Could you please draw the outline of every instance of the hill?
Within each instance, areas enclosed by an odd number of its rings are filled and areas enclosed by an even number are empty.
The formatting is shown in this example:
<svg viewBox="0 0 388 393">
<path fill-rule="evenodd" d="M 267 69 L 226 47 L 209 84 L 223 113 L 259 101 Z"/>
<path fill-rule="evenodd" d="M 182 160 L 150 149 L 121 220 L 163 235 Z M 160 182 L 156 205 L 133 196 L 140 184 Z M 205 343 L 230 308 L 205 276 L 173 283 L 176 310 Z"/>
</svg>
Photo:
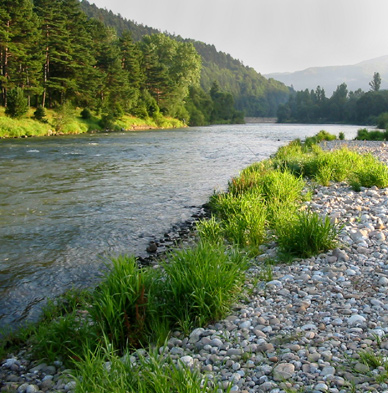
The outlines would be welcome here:
<svg viewBox="0 0 388 393">
<path fill-rule="evenodd" d="M 232 94 L 235 103 L 236 109 L 243 111 L 246 116 L 275 116 L 279 104 L 284 103 L 288 100 L 290 89 L 282 83 L 272 78 L 268 79 L 251 68 L 243 65 L 240 61 L 235 59 L 230 55 L 216 50 L 214 46 L 205 43 L 187 39 L 164 32 L 168 36 L 178 41 L 192 42 L 202 59 L 201 86 L 205 92 L 209 92 L 214 82 L 216 82 L 222 90 Z M 105 9 L 101 9 L 85 0 L 81 0 L 81 8 L 89 18 L 94 18 L 102 22 L 107 26 L 114 28 L 120 37 L 126 31 L 130 31 L 133 41 L 139 41 L 146 35 L 160 33 L 159 30 L 134 22 Z"/>
<path fill-rule="evenodd" d="M 315 67 L 291 73 L 274 73 L 265 75 L 266 77 L 275 79 L 282 82 L 288 86 L 293 86 L 294 90 L 315 89 L 318 85 L 325 89 L 326 95 L 331 95 L 336 89 L 339 84 L 346 83 L 349 91 L 354 91 L 361 89 L 365 91 L 369 91 L 369 83 L 372 79 L 374 72 L 379 72 L 382 80 L 381 89 L 388 89 L 388 56 L 384 56 L 376 58 L 358 63 L 353 65 L 341 66 Z"/>
</svg>

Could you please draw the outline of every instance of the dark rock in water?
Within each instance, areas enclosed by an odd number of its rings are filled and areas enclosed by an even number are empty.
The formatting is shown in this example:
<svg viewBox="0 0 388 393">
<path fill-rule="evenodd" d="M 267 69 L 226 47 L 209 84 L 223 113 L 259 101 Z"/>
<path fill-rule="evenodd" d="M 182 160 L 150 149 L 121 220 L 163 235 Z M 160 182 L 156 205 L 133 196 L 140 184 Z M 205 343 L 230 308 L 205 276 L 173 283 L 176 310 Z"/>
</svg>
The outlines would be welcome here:
<svg viewBox="0 0 388 393">
<path fill-rule="evenodd" d="M 149 253 L 156 253 L 156 252 L 158 248 L 157 244 L 154 242 L 152 240 L 146 250 Z"/>
</svg>

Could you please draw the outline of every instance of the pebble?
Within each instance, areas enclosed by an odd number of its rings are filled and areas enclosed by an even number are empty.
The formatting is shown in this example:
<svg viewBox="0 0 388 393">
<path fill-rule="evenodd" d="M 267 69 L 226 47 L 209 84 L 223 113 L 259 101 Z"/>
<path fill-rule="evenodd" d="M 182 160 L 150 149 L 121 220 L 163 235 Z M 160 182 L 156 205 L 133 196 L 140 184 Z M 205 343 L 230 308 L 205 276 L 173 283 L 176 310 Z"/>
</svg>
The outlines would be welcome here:
<svg viewBox="0 0 388 393">
<path fill-rule="evenodd" d="M 201 371 L 220 383 L 220 392 L 227 390 L 248 393 L 261 392 L 280 393 L 302 391 L 344 393 L 350 391 L 388 393 L 388 383 L 377 383 L 384 369 L 369 367 L 360 360 L 360 352 L 370 350 L 388 363 L 388 258 L 388 189 L 365 188 L 356 193 L 346 183 L 333 183 L 328 187 L 314 185 L 313 199 L 305 204 L 310 208 L 344 225 L 338 248 L 311 258 L 298 260 L 290 264 L 272 265 L 273 280 L 256 285 L 261 271 L 260 256 L 247 273 L 247 287 L 253 288 L 225 319 L 204 328 L 194 329 L 186 339 L 176 336 L 170 339 L 168 347 L 176 362 Z M 25 358 L 25 352 L 7 356 L 0 366 L 0 391 L 10 391 L 22 393 L 39 392 L 74 392 L 76 385 L 59 361 L 51 365 L 38 365 Z M 375 155 L 388 163 L 388 149 L 382 148 L 381 142 L 367 142 L 345 141 L 348 148 L 356 147 L 359 151 Z M 276 256 L 276 244 L 272 243 L 261 248 L 267 255 Z M 335 148 L 340 142 L 326 143 L 326 148 Z"/>
</svg>

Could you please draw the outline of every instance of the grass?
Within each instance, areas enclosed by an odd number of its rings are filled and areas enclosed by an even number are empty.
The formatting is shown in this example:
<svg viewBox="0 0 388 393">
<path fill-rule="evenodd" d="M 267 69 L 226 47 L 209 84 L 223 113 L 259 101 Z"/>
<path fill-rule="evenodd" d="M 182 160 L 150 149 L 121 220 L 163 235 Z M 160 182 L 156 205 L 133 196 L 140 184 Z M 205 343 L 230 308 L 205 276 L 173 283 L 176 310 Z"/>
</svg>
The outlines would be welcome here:
<svg viewBox="0 0 388 393">
<path fill-rule="evenodd" d="M 360 190 L 361 187 L 370 187 L 375 186 L 379 188 L 384 188 L 388 186 L 388 170 L 386 165 L 370 154 L 360 154 L 350 150 L 345 147 L 334 151 L 323 151 L 318 145 L 307 146 L 299 141 L 295 141 L 281 148 L 273 158 L 273 163 L 274 167 L 280 170 L 286 170 L 297 176 L 301 176 L 315 180 L 318 183 L 325 186 L 329 185 L 331 181 L 338 182 L 346 181 L 356 190 Z"/>
<path fill-rule="evenodd" d="M 245 271 L 248 265 L 247 258 L 235 249 L 229 249 L 221 245 L 217 246 L 206 242 L 200 242 L 193 248 L 175 252 L 163 266 L 165 273 L 163 277 L 163 292 L 165 299 L 165 317 L 171 321 L 171 326 L 181 328 L 186 334 L 194 327 L 203 326 L 211 321 L 220 319 L 228 313 L 245 281 Z"/>
<path fill-rule="evenodd" d="M 113 259 L 105 278 L 95 290 L 86 292 L 72 291 L 61 300 L 49 304 L 39 324 L 25 329 L 19 336 L 10 334 L 0 344 L 0 356 L 13 346 L 26 341 L 32 349 L 35 358 L 51 361 L 60 358 L 70 367 L 76 367 L 77 392 L 216 392 L 218 387 L 203 379 L 198 371 L 175 362 L 165 353 L 139 352 L 138 348 L 164 346 L 170 332 L 178 329 L 187 335 L 195 327 L 200 327 L 224 317 L 241 294 L 245 281 L 245 272 L 249 265 L 249 257 L 258 255 L 260 245 L 269 240 L 277 241 L 281 260 L 309 257 L 336 247 L 341 225 L 331 223 L 329 217 L 320 217 L 317 213 L 301 210 L 301 204 L 306 198 L 304 177 L 327 184 L 332 181 L 352 181 L 360 187 L 365 184 L 384 187 L 387 183 L 387 168 L 371 156 L 358 154 L 345 149 L 333 152 L 324 152 L 317 145 L 295 141 L 279 149 L 275 156 L 264 162 L 251 165 L 229 183 L 229 192 L 215 194 L 210 198 L 211 220 L 201 220 L 197 225 L 198 243 L 190 248 L 173 250 L 160 263 L 161 268 L 140 267 L 134 257 L 123 256 Z M 273 278 L 271 266 L 264 264 L 256 279 L 267 281 Z M 365 354 L 365 362 L 372 362 L 371 355 Z"/>
<path fill-rule="evenodd" d="M 34 108 L 30 108 L 27 114 L 20 119 L 11 118 L 6 116 L 4 108 L 0 108 L 0 138 L 15 138 L 37 136 L 44 136 L 56 134 L 77 134 L 95 131 L 101 131 L 103 130 L 99 124 L 100 116 L 93 114 L 87 119 L 81 118 L 81 108 L 60 110 L 45 109 L 45 116 L 40 122 L 34 118 Z M 179 120 L 165 117 L 161 115 L 155 119 L 151 118 L 141 119 L 128 115 L 124 115 L 121 119 L 117 120 L 114 125 L 116 130 L 146 129 L 151 128 L 180 128 L 186 126 Z"/>
<path fill-rule="evenodd" d="M 150 338 L 150 320 L 153 315 L 152 289 L 155 282 L 155 273 L 150 269 L 146 269 L 139 267 L 134 257 L 127 257 L 123 256 L 112 260 L 113 264 L 111 269 L 94 293 L 92 305 L 90 309 L 90 313 L 93 320 L 97 323 L 100 336 L 106 335 L 115 348 L 122 350 L 127 347 L 136 348 L 148 342 Z"/>
<path fill-rule="evenodd" d="M 340 224 L 332 224 L 329 217 L 325 216 L 324 218 L 320 217 L 318 213 L 307 211 L 302 211 L 291 217 L 291 219 L 280 220 L 276 225 L 275 232 L 280 251 L 284 255 L 286 259 L 299 258 L 307 258 L 337 247 L 337 238 L 342 228 Z"/>
<path fill-rule="evenodd" d="M 174 363 L 170 357 L 163 353 L 159 354 L 156 350 L 152 350 L 147 353 L 137 353 L 133 354 L 127 353 L 121 359 L 113 350 L 100 349 L 88 353 L 83 364 L 78 365 L 75 376 L 77 383 L 75 393 L 88 393 L 92 392 L 107 393 L 113 392 L 118 393 L 200 393 L 204 392 L 211 393 L 219 392 L 218 384 L 214 380 L 212 383 L 195 368 L 190 368 L 180 362 Z"/>
</svg>

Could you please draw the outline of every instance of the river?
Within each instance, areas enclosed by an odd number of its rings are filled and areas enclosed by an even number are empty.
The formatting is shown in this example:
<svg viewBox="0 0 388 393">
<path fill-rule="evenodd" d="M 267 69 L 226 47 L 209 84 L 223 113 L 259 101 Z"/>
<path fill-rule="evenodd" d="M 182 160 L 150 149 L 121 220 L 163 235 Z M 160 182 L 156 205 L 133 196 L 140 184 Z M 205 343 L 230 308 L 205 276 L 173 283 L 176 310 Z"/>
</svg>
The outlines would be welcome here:
<svg viewBox="0 0 388 393">
<path fill-rule="evenodd" d="M 216 189 L 225 189 L 228 180 L 249 164 L 267 158 L 281 146 L 294 139 L 314 135 L 322 129 L 337 135 L 342 130 L 348 139 L 354 138 L 359 126 L 319 125 L 247 124 L 243 125 L 213 126 L 173 130 L 165 130 L 22 139 L 0 140 L 0 325 L 16 326 L 22 321 L 36 319 L 45 300 L 73 287 L 85 287 L 95 284 L 101 275 L 102 268 L 110 256 L 124 254 L 145 255 L 145 249 L 151 239 L 159 238 L 174 225 L 189 219 Z"/>
</svg>

